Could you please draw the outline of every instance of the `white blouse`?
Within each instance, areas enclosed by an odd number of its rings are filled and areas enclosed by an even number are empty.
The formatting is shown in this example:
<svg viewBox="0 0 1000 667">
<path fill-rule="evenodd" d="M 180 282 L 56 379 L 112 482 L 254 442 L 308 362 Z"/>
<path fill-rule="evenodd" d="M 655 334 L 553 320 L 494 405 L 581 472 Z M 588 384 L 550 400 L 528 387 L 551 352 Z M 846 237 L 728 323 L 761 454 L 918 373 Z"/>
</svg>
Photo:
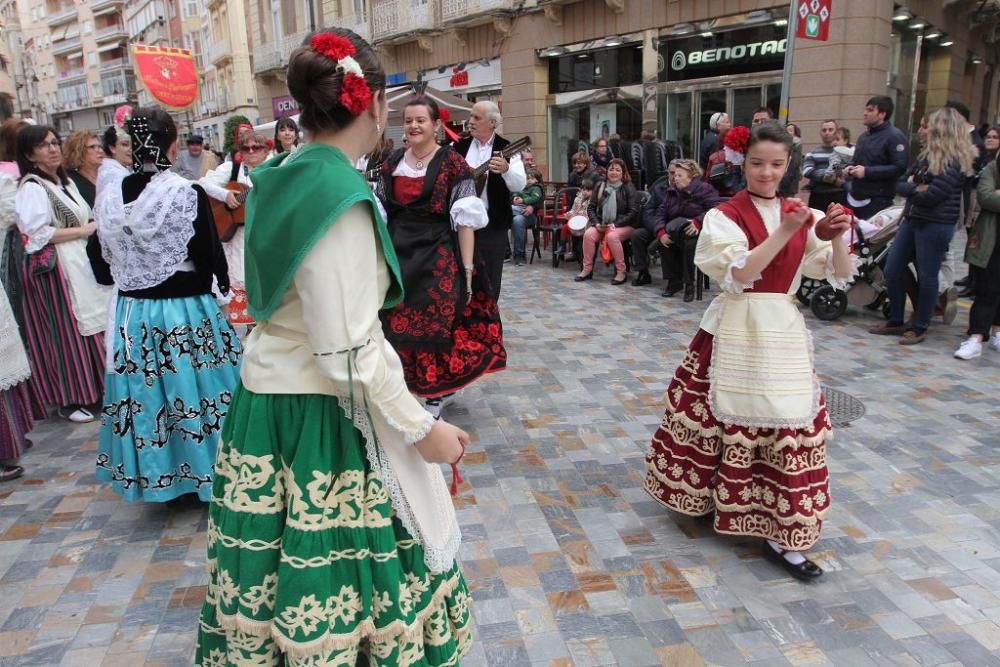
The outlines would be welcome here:
<svg viewBox="0 0 1000 667">
<path fill-rule="evenodd" d="M 753 286 L 759 275 L 748 283 L 741 283 L 733 277 L 733 270 L 745 267 L 751 252 L 745 232 L 734 221 L 716 208 L 709 211 L 704 217 L 695 255 L 695 263 L 701 271 L 720 284 L 724 293 L 714 299 L 702 318 L 700 328 L 714 335 L 718 323 L 722 301 L 727 293 L 739 294 Z M 845 289 L 857 273 L 858 259 L 854 258 L 851 278 L 843 279 L 836 276 L 833 260 L 833 247 L 831 242 L 820 240 L 816 235 L 814 225 L 809 229 L 803 259 L 788 289 L 788 294 L 793 295 L 797 292 L 803 275 L 809 278 L 827 280 L 835 289 Z M 780 199 L 766 200 L 751 199 L 762 217 L 769 234 L 781 225 L 781 203 Z M 814 221 L 820 220 L 825 214 L 818 210 L 812 209 Z"/>
<path fill-rule="evenodd" d="M 466 196 L 454 201 L 451 206 L 450 213 L 452 228 L 456 230 L 460 227 L 466 227 L 476 230 L 486 227 L 489 221 L 485 202 L 478 196 Z M 416 178 L 425 178 L 428 168 L 416 169 L 407 164 L 405 160 L 401 160 L 391 175 Z"/>
<path fill-rule="evenodd" d="M 244 246 L 244 227 L 239 225 L 230 241 L 222 243 L 229 269 L 229 275 L 232 286 L 238 289 L 244 289 L 245 275 L 244 258 L 243 254 Z M 197 181 L 210 197 L 220 201 L 225 201 L 229 193 L 225 186 L 230 182 L 233 166 L 231 162 L 224 162 Z M 245 165 L 241 164 L 238 170 L 237 182 L 250 188 L 252 183 L 249 177 L 249 171 Z"/>
<path fill-rule="evenodd" d="M 49 244 L 56 229 L 52 224 L 49 199 L 43 187 L 36 183 L 26 182 L 19 188 L 15 197 L 15 208 L 17 215 L 17 223 L 21 233 L 29 237 L 24 251 L 29 254 L 36 253 Z"/>
</svg>

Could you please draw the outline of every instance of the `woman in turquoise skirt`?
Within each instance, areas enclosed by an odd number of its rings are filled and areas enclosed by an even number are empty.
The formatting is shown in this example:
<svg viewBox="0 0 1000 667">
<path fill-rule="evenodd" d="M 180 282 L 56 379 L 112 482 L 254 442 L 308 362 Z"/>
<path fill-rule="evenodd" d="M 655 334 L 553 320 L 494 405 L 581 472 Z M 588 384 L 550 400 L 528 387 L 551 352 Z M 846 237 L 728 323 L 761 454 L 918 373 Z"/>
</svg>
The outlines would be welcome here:
<svg viewBox="0 0 1000 667">
<path fill-rule="evenodd" d="M 99 282 L 118 286 L 114 325 L 106 330 L 107 351 L 104 402 L 97 463 L 97 480 L 108 482 L 127 501 L 165 502 L 192 493 L 205 502 L 211 499 L 213 471 L 222 426 L 238 379 L 241 345 L 213 297 L 213 278 L 224 292 L 228 290 L 227 268 L 205 191 L 170 170 L 177 153 L 177 127 L 168 113 L 153 108 L 137 110 L 127 124 L 134 143 L 134 173 L 104 186 L 94 207 L 98 230 L 87 247 L 91 266 Z"/>
<path fill-rule="evenodd" d="M 352 31 L 335 29 L 314 35 L 290 56 L 288 88 L 302 108 L 300 120 L 311 141 L 296 152 L 280 154 L 254 170 L 245 231 L 246 286 L 250 313 L 259 324 L 251 334 L 218 457 L 208 529 L 209 584 L 200 624 L 196 663 L 201 666 L 252 665 L 436 666 L 456 664 L 471 646 L 470 596 L 455 560 L 461 537 L 440 463 L 458 463 L 469 438 L 462 430 L 432 417 L 407 390 L 399 357 L 383 336 L 378 311 L 401 302 L 402 292 L 398 262 L 370 188 L 352 165 L 373 148 L 386 122 L 385 75 L 371 47 Z"/>
</svg>

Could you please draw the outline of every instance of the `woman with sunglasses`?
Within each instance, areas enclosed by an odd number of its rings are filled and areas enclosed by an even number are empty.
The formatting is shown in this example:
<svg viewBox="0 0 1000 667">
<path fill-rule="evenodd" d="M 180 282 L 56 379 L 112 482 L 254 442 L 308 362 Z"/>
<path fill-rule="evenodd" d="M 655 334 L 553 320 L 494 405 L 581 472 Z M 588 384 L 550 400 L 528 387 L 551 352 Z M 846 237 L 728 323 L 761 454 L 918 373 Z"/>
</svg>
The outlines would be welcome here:
<svg viewBox="0 0 1000 667">
<path fill-rule="evenodd" d="M 227 207 L 235 209 L 241 205 L 235 192 L 226 188 L 229 183 L 237 183 L 249 190 L 253 185 L 250 176 L 253 170 L 269 157 L 268 137 L 245 126 L 239 133 L 237 144 L 240 161 L 234 160 L 224 163 L 204 176 L 198 182 L 212 198 L 226 203 Z M 244 227 L 240 225 L 231 239 L 223 244 L 229 268 L 230 288 L 230 301 L 228 305 L 229 323 L 235 326 L 253 327 L 254 321 L 247 311 L 247 299 L 245 285 L 244 258 Z"/>
<path fill-rule="evenodd" d="M 104 341 L 110 289 L 97 284 L 86 253 L 87 240 L 96 230 L 90 207 L 62 166 L 61 143 L 54 129 L 44 126 L 27 126 L 17 134 L 17 160 L 22 174 L 15 201 L 18 228 L 27 241 L 24 249 L 27 254 L 23 275 L 22 311 L 25 322 L 25 338 L 36 384 L 44 404 L 59 406 L 60 415 L 76 423 L 93 422 L 95 418 L 92 407 L 100 402 L 104 387 Z"/>
</svg>

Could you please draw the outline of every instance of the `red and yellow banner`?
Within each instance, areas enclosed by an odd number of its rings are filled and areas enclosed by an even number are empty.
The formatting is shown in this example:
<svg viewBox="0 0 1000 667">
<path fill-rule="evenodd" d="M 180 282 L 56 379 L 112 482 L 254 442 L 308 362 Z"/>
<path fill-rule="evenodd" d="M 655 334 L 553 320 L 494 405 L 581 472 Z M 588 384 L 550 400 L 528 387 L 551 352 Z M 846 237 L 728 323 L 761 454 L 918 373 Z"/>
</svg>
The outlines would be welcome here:
<svg viewBox="0 0 1000 667">
<path fill-rule="evenodd" d="M 196 101 L 198 92 L 198 78 L 194 59 L 190 50 L 166 47 L 154 47 L 142 45 L 133 45 L 135 67 L 141 83 L 155 99 L 170 109 L 181 110 L 188 108 Z"/>
</svg>

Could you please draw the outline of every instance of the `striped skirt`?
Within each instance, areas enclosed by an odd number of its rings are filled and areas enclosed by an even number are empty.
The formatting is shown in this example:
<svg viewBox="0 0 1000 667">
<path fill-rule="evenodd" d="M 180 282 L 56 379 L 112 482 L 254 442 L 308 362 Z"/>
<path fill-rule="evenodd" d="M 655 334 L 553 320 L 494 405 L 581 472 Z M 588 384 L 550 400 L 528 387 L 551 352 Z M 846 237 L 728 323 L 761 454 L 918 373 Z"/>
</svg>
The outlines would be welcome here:
<svg viewBox="0 0 1000 667">
<path fill-rule="evenodd" d="M 26 435 L 33 429 L 36 420 L 45 419 L 46 413 L 34 385 L 33 380 L 29 379 L 0 392 L 0 462 L 16 460 L 23 452 L 26 446 Z"/>
<path fill-rule="evenodd" d="M 71 306 L 69 291 L 57 260 L 54 270 L 39 274 L 32 272 L 30 261 L 25 263 L 22 308 L 25 324 L 26 348 L 33 372 L 32 380 L 44 405 L 60 406 L 92 406 L 98 404 L 103 394 L 104 376 L 104 352 L 103 335 L 81 336 Z"/>
</svg>

